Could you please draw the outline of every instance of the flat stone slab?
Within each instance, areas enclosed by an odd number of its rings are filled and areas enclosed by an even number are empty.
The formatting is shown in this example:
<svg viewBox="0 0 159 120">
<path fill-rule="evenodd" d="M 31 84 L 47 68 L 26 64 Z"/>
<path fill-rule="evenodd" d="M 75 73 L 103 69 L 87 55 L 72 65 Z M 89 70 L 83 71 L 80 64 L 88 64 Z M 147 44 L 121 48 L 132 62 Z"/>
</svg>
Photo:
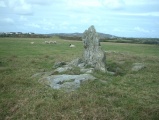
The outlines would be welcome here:
<svg viewBox="0 0 159 120">
<path fill-rule="evenodd" d="M 85 81 L 97 79 L 95 77 L 89 74 L 72 75 L 70 75 L 64 74 L 62 75 L 53 75 L 45 77 L 44 79 L 48 81 L 46 82 L 49 83 L 49 87 L 50 86 L 54 89 L 62 89 L 60 88 L 68 89 L 72 91 L 80 87 L 81 83 Z"/>
<path fill-rule="evenodd" d="M 141 63 L 134 63 L 132 69 L 130 70 L 134 71 L 138 71 L 144 68 L 145 68 L 145 64 Z"/>
</svg>

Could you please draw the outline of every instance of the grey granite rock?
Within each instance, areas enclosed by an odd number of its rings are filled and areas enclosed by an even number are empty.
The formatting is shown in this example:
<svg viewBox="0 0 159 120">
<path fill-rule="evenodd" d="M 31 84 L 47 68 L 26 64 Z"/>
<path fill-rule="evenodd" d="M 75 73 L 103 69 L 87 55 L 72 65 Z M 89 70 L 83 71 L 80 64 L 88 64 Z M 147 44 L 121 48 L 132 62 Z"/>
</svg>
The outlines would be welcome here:
<svg viewBox="0 0 159 120">
<path fill-rule="evenodd" d="M 84 64 L 85 62 L 86 66 L 90 66 L 96 69 L 96 70 L 100 70 L 100 71 L 104 72 L 108 71 L 106 69 L 106 57 L 105 53 L 101 48 L 100 41 L 99 43 L 99 38 L 98 34 L 95 29 L 94 26 L 92 26 L 87 29 L 89 30 L 85 30 L 84 34 L 83 32 L 83 37 L 82 39 L 84 43 L 84 51 L 83 56 Z"/>
<path fill-rule="evenodd" d="M 92 80 L 96 79 L 95 77 L 89 74 L 72 75 L 71 75 L 64 74 L 62 75 L 55 75 L 44 77 L 43 79 L 47 80 L 47 83 L 51 83 L 48 85 L 50 86 L 54 89 L 60 89 L 62 88 L 67 90 L 71 90 L 71 91 L 76 89 L 80 87 L 81 83 L 88 80 Z"/>
<path fill-rule="evenodd" d="M 141 63 L 134 63 L 131 70 L 134 71 L 138 71 L 144 68 L 145 68 L 145 64 Z"/>
</svg>

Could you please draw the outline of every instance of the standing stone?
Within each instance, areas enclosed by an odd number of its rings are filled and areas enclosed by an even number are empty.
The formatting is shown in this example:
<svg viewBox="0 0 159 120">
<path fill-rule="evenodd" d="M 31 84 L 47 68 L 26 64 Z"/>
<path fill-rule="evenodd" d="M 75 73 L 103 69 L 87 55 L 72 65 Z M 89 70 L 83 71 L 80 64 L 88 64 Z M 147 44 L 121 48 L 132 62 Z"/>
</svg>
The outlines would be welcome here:
<svg viewBox="0 0 159 120">
<path fill-rule="evenodd" d="M 84 50 L 83 59 L 86 66 L 88 66 L 92 67 L 96 70 L 103 71 L 101 72 L 106 72 L 106 64 L 105 59 L 106 61 L 106 56 L 104 52 L 102 50 L 100 45 L 98 33 L 96 33 L 96 31 L 94 27 L 95 26 L 92 26 L 87 29 L 89 30 L 85 30 L 84 34 L 83 32 L 83 37 L 82 39 L 84 43 L 84 48 L 85 48 Z"/>
</svg>

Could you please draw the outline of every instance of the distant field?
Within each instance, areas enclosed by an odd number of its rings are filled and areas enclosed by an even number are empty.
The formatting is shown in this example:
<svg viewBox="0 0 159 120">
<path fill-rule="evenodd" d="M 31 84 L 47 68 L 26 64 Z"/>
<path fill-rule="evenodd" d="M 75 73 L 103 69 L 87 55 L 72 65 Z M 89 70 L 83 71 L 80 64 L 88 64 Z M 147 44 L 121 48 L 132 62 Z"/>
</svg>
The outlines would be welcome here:
<svg viewBox="0 0 159 120">
<path fill-rule="evenodd" d="M 101 43 L 103 50 L 107 52 L 106 63 L 109 70 L 118 73 L 114 76 L 97 72 L 93 74 L 98 80 L 88 82 L 82 85 L 82 87 L 76 91 L 69 93 L 52 89 L 39 83 L 37 78 L 31 78 L 32 75 L 41 71 L 51 71 L 55 62 L 62 61 L 70 61 L 75 58 L 81 57 L 83 50 L 83 43 L 80 41 L 62 40 L 58 38 L 0 38 L 0 119 L 5 120 L 32 120 L 36 119 L 43 120 L 74 120 L 79 119 L 86 120 L 90 119 L 91 120 L 115 120 L 113 119 L 122 120 L 159 120 L 159 49 L 159 45 L 132 44 L 124 43 L 117 43 L 105 42 Z M 133 63 L 143 63 L 147 66 L 143 70 L 136 72 L 132 72 L 131 69 Z M 45 44 L 44 41 L 48 41 L 50 40 L 57 41 L 57 44 Z M 76 45 L 76 48 L 69 48 L 69 43 Z M 36 42 L 31 46 L 30 42 Z"/>
</svg>

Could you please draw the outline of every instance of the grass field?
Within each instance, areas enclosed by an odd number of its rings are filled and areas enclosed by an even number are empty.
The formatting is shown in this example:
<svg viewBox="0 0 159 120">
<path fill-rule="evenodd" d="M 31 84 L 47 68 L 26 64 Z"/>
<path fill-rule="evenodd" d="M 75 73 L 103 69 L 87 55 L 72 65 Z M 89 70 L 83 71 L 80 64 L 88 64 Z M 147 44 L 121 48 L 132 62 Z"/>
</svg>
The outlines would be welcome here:
<svg viewBox="0 0 159 120">
<path fill-rule="evenodd" d="M 117 74 L 113 76 L 111 75 L 98 72 L 94 73 L 96 80 L 87 82 L 80 87 L 77 91 L 66 93 L 64 91 L 54 90 L 51 88 L 39 83 L 37 78 L 31 78 L 32 75 L 40 71 L 51 71 L 55 62 L 62 61 L 70 61 L 75 58 L 81 57 L 83 50 L 83 43 L 78 41 L 61 40 L 58 38 L 47 39 L 37 38 L 0 38 L 0 119 L 3 120 L 59 120 L 112 120 L 159 120 L 159 46 L 155 45 L 132 44 L 116 43 L 101 43 L 103 50 L 108 51 L 106 58 L 106 63 L 109 70 L 116 71 Z M 137 72 L 132 72 L 131 69 L 133 63 L 144 63 L 147 67 Z M 56 40 L 58 44 L 44 44 L 44 40 Z M 69 48 L 69 43 L 75 44 L 77 48 Z M 36 44 L 31 45 L 32 40 Z"/>
</svg>

